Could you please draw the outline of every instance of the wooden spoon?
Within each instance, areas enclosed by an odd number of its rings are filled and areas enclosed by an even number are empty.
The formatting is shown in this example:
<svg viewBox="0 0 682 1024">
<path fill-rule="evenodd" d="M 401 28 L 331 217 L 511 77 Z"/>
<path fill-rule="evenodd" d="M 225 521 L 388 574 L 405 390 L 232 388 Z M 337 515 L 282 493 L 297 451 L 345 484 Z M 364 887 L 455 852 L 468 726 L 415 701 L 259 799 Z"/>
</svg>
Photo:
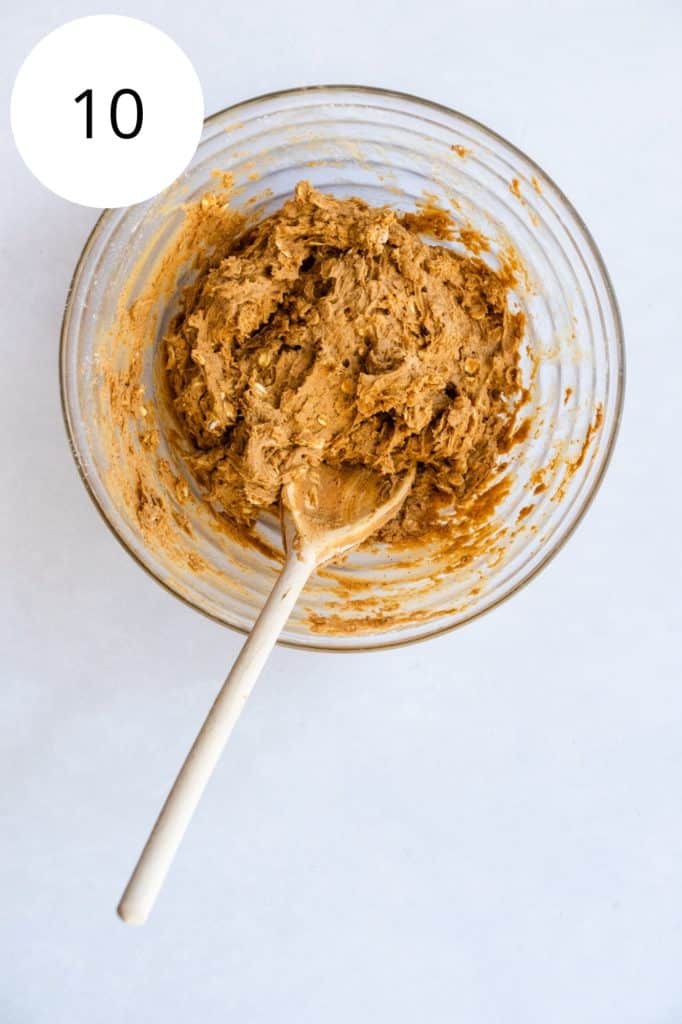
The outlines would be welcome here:
<svg viewBox="0 0 682 1024">
<path fill-rule="evenodd" d="M 361 467 L 344 466 L 338 469 L 322 466 L 301 473 L 284 488 L 282 507 L 282 526 L 287 554 L 283 570 L 212 707 L 173 785 L 119 903 L 118 914 L 128 924 L 143 924 L 148 917 L 197 804 L 254 685 L 307 580 L 315 569 L 359 544 L 399 512 L 414 480 L 414 468 L 400 477 L 385 477 Z"/>
</svg>

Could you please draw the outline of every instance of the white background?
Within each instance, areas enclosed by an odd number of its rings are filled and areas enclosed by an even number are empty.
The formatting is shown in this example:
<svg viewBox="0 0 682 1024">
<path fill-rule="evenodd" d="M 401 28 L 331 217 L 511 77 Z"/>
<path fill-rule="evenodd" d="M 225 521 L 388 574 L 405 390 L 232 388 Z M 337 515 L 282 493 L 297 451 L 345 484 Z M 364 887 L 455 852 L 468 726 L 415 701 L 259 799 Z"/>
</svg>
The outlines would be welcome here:
<svg viewBox="0 0 682 1024">
<path fill-rule="evenodd" d="M 141 0 L 128 6 L 39 1 L 4 5 L 0 65 L 5 98 L 22 59 L 39 37 L 68 18 L 102 11 L 143 16 L 171 34 L 185 49 L 203 81 L 207 112 L 272 89 L 329 80 L 384 85 L 447 103 L 489 124 L 536 158 L 569 195 L 595 234 L 614 280 L 627 332 L 628 380 L 624 420 L 614 459 L 596 503 L 566 549 L 529 587 L 492 614 L 448 637 L 395 652 L 347 657 L 277 650 L 199 810 L 151 921 L 141 930 L 126 929 L 113 914 L 116 901 L 175 771 L 240 643 L 240 637 L 197 616 L 145 576 L 106 531 L 77 477 L 61 425 L 57 373 L 58 329 L 68 281 L 95 215 L 50 195 L 29 175 L 10 142 L 7 102 L 2 109 L 1 269 L 2 609 L 0 1020 L 4 1024 L 115 1024 L 119 1022 L 317 1024 L 439 1022 L 526 1024 L 675 1024 L 682 1019 L 682 660 L 680 654 L 680 472 L 682 153 L 680 113 L 682 10 L 677 2 L 553 4 L 345 0 L 343 5 Z"/>
</svg>

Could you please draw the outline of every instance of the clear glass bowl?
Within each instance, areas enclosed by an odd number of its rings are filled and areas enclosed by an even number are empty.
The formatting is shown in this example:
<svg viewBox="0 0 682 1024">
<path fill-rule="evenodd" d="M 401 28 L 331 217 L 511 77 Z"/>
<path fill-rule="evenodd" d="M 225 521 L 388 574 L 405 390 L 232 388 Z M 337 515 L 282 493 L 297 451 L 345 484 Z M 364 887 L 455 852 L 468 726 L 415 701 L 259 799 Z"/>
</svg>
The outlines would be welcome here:
<svg viewBox="0 0 682 1024">
<path fill-rule="evenodd" d="M 511 595 L 545 565 L 574 529 L 595 494 L 609 460 L 621 412 L 624 365 L 622 330 L 615 297 L 599 252 L 583 222 L 557 186 L 523 153 L 484 126 L 455 111 L 406 95 L 361 87 L 325 86 L 283 92 L 253 99 L 208 118 L 198 150 L 183 176 L 165 193 L 141 205 L 103 212 L 85 246 L 67 300 L 61 339 L 61 386 L 66 425 L 82 479 L 108 525 L 141 566 L 190 605 L 221 622 L 244 631 L 250 628 L 279 571 L 277 560 L 210 527 L 196 504 L 183 510 L 193 525 L 190 536 L 179 528 L 174 556 L 144 537 L 130 503 L 107 470 L 114 464 L 125 465 L 126 451 L 104 427 L 109 410 L 101 372 L 102 358 L 117 361 L 115 316 L 122 291 L 139 296 L 183 221 L 183 205 L 216 188 L 215 170 L 231 172 L 238 189 L 236 202 L 260 213 L 279 207 L 301 177 L 338 196 L 359 195 L 371 203 L 410 209 L 429 196 L 452 211 L 453 219 L 491 238 L 490 251 L 482 257 L 494 263 L 510 243 L 523 260 L 529 280 L 513 296 L 528 318 L 526 371 L 534 429 L 506 458 L 510 485 L 487 529 L 487 551 L 470 558 L 464 551 L 418 547 L 397 553 L 379 545 L 354 553 L 342 567 L 315 576 L 303 594 L 281 640 L 305 648 L 356 650 L 391 646 L 432 636 L 461 625 Z M 143 372 L 147 405 L 154 405 L 154 358 L 170 310 L 160 309 L 151 312 Z M 162 429 L 161 450 L 178 476 L 193 484 L 169 448 Z M 262 531 L 277 546 L 277 524 L 264 520 Z"/>
</svg>

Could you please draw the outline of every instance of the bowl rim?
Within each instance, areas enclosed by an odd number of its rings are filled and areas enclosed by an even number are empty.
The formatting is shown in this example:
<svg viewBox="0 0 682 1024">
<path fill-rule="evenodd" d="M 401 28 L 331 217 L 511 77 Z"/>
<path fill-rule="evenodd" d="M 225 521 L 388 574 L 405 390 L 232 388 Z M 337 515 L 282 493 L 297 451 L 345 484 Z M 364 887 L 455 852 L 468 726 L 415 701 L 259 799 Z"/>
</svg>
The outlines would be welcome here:
<svg viewBox="0 0 682 1024">
<path fill-rule="evenodd" d="M 357 93 L 362 95 L 406 101 L 447 116 L 456 118 L 502 144 L 524 161 L 550 184 L 577 224 L 586 242 L 601 278 L 614 323 L 618 356 L 614 417 L 610 433 L 606 440 L 601 465 L 589 491 L 582 500 L 573 519 L 558 542 L 541 557 L 535 566 L 506 593 L 462 621 L 444 625 L 418 636 L 382 641 L 380 632 L 375 638 L 362 638 L 362 643 L 352 646 L 339 646 L 332 642 L 313 645 L 300 640 L 278 639 L 278 645 L 314 653 L 362 653 L 400 648 L 434 639 L 461 628 L 494 610 L 521 590 L 543 570 L 564 547 L 582 521 L 599 490 L 611 461 L 621 423 L 624 403 L 626 368 L 624 333 L 622 319 L 614 288 L 602 255 L 588 226 L 563 191 L 543 168 L 520 148 L 482 122 L 452 107 L 405 92 L 380 87 L 335 83 L 309 85 L 272 91 L 230 105 L 215 112 L 204 119 L 202 132 L 215 121 L 229 114 L 236 115 L 253 106 L 272 100 L 297 97 L 312 93 Z M 142 569 L 164 589 L 190 608 L 222 626 L 247 637 L 250 631 L 216 616 L 180 593 L 142 561 L 123 538 L 99 501 L 81 462 L 66 391 L 66 338 L 75 286 L 96 239 L 117 209 L 104 209 L 98 217 L 85 242 L 72 274 L 66 295 L 60 330 L 59 359 L 60 396 L 63 420 L 71 452 L 80 478 L 102 520 L 119 543 Z"/>
</svg>

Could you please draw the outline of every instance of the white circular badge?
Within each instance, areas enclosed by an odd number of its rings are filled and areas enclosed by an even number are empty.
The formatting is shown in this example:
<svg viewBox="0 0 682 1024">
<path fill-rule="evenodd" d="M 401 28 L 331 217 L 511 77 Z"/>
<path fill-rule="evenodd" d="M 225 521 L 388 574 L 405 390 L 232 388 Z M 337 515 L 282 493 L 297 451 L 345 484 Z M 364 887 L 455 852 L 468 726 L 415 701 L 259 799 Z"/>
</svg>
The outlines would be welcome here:
<svg viewBox="0 0 682 1024">
<path fill-rule="evenodd" d="M 131 17 L 101 15 L 72 20 L 43 38 L 26 58 L 16 78 L 11 99 L 11 124 L 16 145 L 27 166 L 43 185 L 65 199 L 90 207 L 122 207 L 148 199 L 172 183 L 190 162 L 199 141 L 203 120 L 203 97 L 199 79 L 188 57 L 172 39 L 155 27 Z"/>
</svg>

